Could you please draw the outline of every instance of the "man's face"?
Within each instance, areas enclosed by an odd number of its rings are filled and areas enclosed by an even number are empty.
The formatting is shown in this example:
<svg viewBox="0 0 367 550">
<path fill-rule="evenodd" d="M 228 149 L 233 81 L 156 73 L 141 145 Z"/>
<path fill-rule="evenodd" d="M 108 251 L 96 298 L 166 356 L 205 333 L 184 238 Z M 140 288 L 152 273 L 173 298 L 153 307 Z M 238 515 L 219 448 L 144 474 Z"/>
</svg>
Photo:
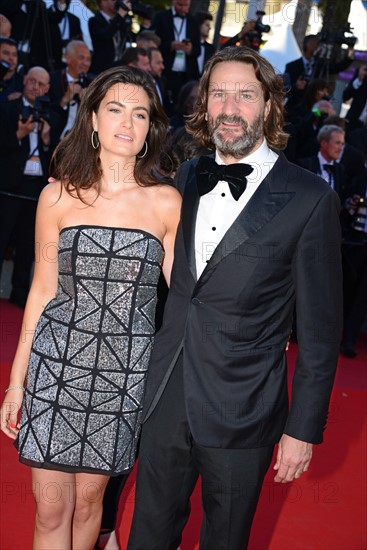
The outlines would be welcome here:
<svg viewBox="0 0 367 550">
<path fill-rule="evenodd" d="M 183 16 L 188 14 L 190 7 L 191 0 L 173 0 L 172 5 L 178 15 L 183 15 Z"/>
<path fill-rule="evenodd" d="M 109 15 L 114 15 L 116 12 L 116 8 L 115 3 L 116 5 L 116 0 L 102 0 L 100 5 L 100 9 Z"/>
<path fill-rule="evenodd" d="M 91 55 L 89 49 L 85 46 L 79 45 L 81 46 L 75 46 L 71 54 L 66 54 L 65 58 L 68 69 L 70 75 L 76 78 L 81 74 L 86 73 L 89 71 L 91 63 Z"/>
<path fill-rule="evenodd" d="M 147 55 L 142 55 L 138 54 L 138 59 L 133 65 L 133 66 L 146 72 L 150 72 L 151 70 L 151 68 L 149 58 Z"/>
<path fill-rule="evenodd" d="M 201 25 L 200 27 L 200 31 L 201 37 L 205 39 L 208 38 L 211 27 L 211 25 L 209 20 L 205 20 Z"/>
<path fill-rule="evenodd" d="M 336 160 L 340 157 L 344 144 L 345 140 L 344 138 L 344 134 L 337 132 L 332 132 L 329 141 L 322 140 L 320 144 L 320 151 L 324 158 L 329 162 Z"/>
<path fill-rule="evenodd" d="M 18 55 L 16 46 L 4 43 L 0 45 L 0 61 L 6 61 L 9 65 L 10 67 L 9 72 L 14 72 L 17 66 L 18 62 Z"/>
<path fill-rule="evenodd" d="M 214 144 L 220 156 L 229 161 L 243 158 L 260 146 L 264 136 L 264 122 L 270 110 L 270 100 L 265 103 L 261 83 L 257 80 L 253 66 L 240 62 L 223 62 L 215 65 L 210 76 L 208 93 L 207 114 L 208 128 Z"/>
<path fill-rule="evenodd" d="M 28 74 L 24 78 L 24 83 L 23 94 L 26 99 L 32 104 L 33 104 L 37 96 L 42 96 L 48 93 L 49 87 L 49 76 L 46 70 L 39 68 L 34 68 L 29 70 Z"/>
<path fill-rule="evenodd" d="M 160 51 L 158 50 L 153 50 L 151 53 L 151 74 L 155 77 L 161 77 L 162 73 L 164 69 L 164 64 L 162 55 Z"/>
</svg>

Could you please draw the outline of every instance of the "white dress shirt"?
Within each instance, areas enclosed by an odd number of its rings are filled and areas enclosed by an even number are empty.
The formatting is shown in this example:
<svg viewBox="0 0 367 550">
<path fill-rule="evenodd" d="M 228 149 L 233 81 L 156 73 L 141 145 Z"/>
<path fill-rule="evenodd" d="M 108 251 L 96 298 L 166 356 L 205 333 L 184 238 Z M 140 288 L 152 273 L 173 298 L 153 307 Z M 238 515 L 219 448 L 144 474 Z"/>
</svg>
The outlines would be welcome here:
<svg viewBox="0 0 367 550">
<path fill-rule="evenodd" d="M 323 179 L 329 184 L 332 189 L 335 189 L 334 179 L 333 175 L 330 176 L 328 172 L 324 168 L 324 164 L 330 165 L 334 165 L 334 161 L 328 162 L 319 151 L 318 155 L 318 159 L 320 164 L 321 170 L 320 174 Z"/>
<path fill-rule="evenodd" d="M 254 152 L 239 161 L 243 163 L 249 164 L 253 167 L 253 171 L 247 178 L 247 185 L 246 189 L 237 202 L 230 192 L 228 183 L 224 181 L 219 181 L 215 188 L 210 192 L 200 198 L 197 215 L 195 235 L 195 249 L 197 276 L 199 277 L 205 268 L 215 249 L 224 236 L 227 231 L 251 198 L 263 180 L 272 168 L 278 157 L 278 155 L 269 148 L 264 138 L 262 145 Z M 215 161 L 219 164 L 225 164 L 216 152 Z"/>
</svg>

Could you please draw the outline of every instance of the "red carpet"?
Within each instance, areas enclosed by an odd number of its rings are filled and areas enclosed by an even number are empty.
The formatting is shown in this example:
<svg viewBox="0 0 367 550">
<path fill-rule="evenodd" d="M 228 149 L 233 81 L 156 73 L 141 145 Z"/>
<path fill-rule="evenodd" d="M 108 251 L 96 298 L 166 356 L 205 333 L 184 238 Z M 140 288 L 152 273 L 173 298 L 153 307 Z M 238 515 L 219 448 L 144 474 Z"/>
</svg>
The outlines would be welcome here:
<svg viewBox="0 0 367 550">
<path fill-rule="evenodd" d="M 359 343 L 359 356 L 351 361 L 341 356 L 330 409 L 329 422 L 323 445 L 315 447 L 310 471 L 293 484 L 281 485 L 272 482 L 273 472 L 269 472 L 264 485 L 252 533 L 249 550 L 365 550 L 367 546 L 366 510 L 367 506 L 366 468 L 367 338 L 364 334 Z M 1 468 L 0 472 L 1 494 L 0 550 L 30 550 L 32 542 L 33 520 L 35 509 L 31 492 L 31 478 L 29 468 L 18 463 L 16 453 L 11 441 L 1 434 Z M 1 350 L 0 355 L 0 395 L 7 386 L 10 366 L 18 336 L 22 311 L 0 299 Z M 198 486 L 192 498 L 192 514 L 184 533 L 181 550 L 198 550 L 200 516 L 200 490 Z M 134 503 L 134 474 L 124 491 L 120 506 L 121 524 L 119 532 L 122 548 L 125 549 Z M 288 352 L 290 371 L 293 370 L 296 347 L 293 343 Z"/>
</svg>

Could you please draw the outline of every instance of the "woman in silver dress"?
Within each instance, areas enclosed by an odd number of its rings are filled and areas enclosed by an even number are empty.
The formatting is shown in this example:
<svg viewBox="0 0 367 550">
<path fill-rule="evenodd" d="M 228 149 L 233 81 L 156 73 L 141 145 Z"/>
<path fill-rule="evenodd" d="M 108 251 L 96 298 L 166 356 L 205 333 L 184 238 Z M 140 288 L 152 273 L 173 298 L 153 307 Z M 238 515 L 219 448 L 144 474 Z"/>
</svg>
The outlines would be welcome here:
<svg viewBox="0 0 367 550">
<path fill-rule="evenodd" d="M 157 283 L 161 269 L 168 283 L 173 259 L 173 246 L 179 217 L 180 195 L 172 186 L 157 182 L 157 160 L 166 136 L 167 119 L 161 107 L 154 85 L 144 72 L 128 67 L 121 67 L 103 72 L 90 84 L 82 101 L 74 128 L 58 146 L 53 157 L 51 172 L 56 179 L 45 188 L 40 197 L 36 225 L 37 252 L 34 276 L 24 315 L 22 330 L 1 412 L 1 430 L 15 441 L 21 462 L 31 467 L 36 509 L 36 517 L 33 548 L 87 550 L 93 548 L 99 531 L 103 496 L 109 477 L 129 472 L 134 463 L 141 422 L 142 401 L 148 364 L 153 341 Z"/>
</svg>

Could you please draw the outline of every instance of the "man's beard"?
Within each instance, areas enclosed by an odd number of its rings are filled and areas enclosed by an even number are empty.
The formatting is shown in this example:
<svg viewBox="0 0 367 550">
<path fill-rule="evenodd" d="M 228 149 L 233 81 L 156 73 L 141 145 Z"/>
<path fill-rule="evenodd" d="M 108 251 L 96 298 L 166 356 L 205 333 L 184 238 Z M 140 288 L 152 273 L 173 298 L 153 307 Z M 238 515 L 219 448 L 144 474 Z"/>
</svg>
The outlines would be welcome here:
<svg viewBox="0 0 367 550">
<path fill-rule="evenodd" d="M 235 115 L 231 115 L 220 114 L 215 120 L 208 115 L 208 128 L 211 139 L 217 149 L 224 157 L 229 156 L 240 159 L 248 155 L 262 139 L 264 134 L 263 130 L 264 120 L 263 113 L 261 113 L 254 120 L 250 126 L 242 117 Z M 222 122 L 241 124 L 242 134 L 238 135 L 237 131 L 233 131 L 230 129 L 220 131 L 219 127 Z"/>
</svg>

